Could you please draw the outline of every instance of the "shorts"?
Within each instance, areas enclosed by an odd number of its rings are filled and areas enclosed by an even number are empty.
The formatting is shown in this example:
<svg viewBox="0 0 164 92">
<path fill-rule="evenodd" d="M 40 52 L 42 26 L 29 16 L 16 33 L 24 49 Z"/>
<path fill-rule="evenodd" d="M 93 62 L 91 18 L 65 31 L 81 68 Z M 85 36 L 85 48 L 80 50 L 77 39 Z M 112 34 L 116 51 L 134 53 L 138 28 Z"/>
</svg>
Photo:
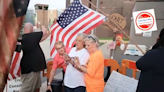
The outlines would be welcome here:
<svg viewBox="0 0 164 92">
<path fill-rule="evenodd" d="M 35 90 L 39 89 L 41 86 L 41 80 L 40 71 L 38 72 L 31 72 L 27 74 L 23 74 L 21 75 L 22 87 L 20 92 L 35 92 Z"/>
</svg>

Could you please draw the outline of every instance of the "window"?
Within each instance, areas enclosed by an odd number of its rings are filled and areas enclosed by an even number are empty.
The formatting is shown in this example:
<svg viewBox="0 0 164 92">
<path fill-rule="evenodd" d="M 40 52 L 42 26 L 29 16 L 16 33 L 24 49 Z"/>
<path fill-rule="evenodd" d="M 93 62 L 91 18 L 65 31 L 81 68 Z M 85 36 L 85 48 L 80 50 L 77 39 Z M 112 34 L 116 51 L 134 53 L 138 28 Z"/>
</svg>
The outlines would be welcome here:
<svg viewBox="0 0 164 92">
<path fill-rule="evenodd" d="M 37 10 L 41 10 L 42 8 L 42 6 L 35 6 L 36 11 Z"/>
<path fill-rule="evenodd" d="M 48 10 L 48 6 L 44 6 L 44 10 Z"/>
<path fill-rule="evenodd" d="M 38 6 L 39 9 L 42 9 L 42 6 Z"/>
</svg>

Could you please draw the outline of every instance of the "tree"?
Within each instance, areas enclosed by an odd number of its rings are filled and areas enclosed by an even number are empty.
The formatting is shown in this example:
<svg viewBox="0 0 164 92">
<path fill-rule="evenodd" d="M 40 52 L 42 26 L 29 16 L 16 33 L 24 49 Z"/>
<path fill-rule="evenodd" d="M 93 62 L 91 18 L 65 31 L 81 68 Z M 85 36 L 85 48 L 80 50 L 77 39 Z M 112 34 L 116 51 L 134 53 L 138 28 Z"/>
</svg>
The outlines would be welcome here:
<svg viewBox="0 0 164 92">
<path fill-rule="evenodd" d="M 35 24 L 35 18 L 34 11 L 32 10 L 27 10 L 26 15 L 24 21 L 22 25 L 22 30 L 21 28 L 20 35 L 24 34 L 23 33 L 23 30 L 25 23 L 29 22 L 33 24 L 34 26 Z"/>
</svg>

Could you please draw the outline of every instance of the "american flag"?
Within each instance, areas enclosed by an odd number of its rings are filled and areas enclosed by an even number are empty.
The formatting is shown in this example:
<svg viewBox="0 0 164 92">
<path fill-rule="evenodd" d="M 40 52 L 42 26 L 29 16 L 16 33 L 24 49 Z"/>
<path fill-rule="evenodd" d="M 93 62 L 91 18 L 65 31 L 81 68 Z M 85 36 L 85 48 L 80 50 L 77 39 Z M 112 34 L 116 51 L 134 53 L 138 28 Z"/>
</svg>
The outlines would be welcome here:
<svg viewBox="0 0 164 92">
<path fill-rule="evenodd" d="M 19 42 L 17 42 L 17 46 L 14 53 L 12 58 L 12 62 L 10 67 L 10 71 L 8 75 L 8 80 L 12 80 L 17 78 L 20 77 L 21 71 L 20 63 L 22 56 L 21 47 L 21 43 Z"/>
<path fill-rule="evenodd" d="M 75 44 L 74 43 L 76 36 L 77 33 L 88 33 L 94 28 L 103 23 L 105 19 L 105 16 L 88 8 L 81 3 L 81 0 L 74 0 L 68 8 L 62 13 L 54 24 L 50 27 L 51 33 L 51 39 L 50 43 L 51 47 L 51 57 L 54 58 L 57 52 L 55 49 L 54 45 L 56 41 L 63 41 L 66 46 L 67 47 L 71 47 Z"/>
<path fill-rule="evenodd" d="M 12 61 L 12 57 L 15 50 L 17 40 L 20 33 L 20 32 L 23 22 L 27 9 L 29 2 L 29 0 L 0 0 L 0 33 L 0 92 L 3 92 L 3 90 L 5 86 L 7 80 L 10 67 L 10 65 Z"/>
</svg>

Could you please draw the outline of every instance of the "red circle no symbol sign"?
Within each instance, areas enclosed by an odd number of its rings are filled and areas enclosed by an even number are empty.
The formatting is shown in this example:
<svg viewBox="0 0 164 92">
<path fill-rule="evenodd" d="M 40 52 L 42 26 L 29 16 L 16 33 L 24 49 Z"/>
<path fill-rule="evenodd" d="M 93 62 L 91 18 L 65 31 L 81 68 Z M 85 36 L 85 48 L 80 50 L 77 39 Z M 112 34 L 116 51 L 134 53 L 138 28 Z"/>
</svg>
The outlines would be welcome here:
<svg viewBox="0 0 164 92">
<path fill-rule="evenodd" d="M 138 28 L 143 31 L 147 31 L 151 29 L 153 27 L 154 23 L 154 18 L 151 13 L 147 12 L 142 12 L 138 14 L 136 18 L 135 22 Z"/>
</svg>

